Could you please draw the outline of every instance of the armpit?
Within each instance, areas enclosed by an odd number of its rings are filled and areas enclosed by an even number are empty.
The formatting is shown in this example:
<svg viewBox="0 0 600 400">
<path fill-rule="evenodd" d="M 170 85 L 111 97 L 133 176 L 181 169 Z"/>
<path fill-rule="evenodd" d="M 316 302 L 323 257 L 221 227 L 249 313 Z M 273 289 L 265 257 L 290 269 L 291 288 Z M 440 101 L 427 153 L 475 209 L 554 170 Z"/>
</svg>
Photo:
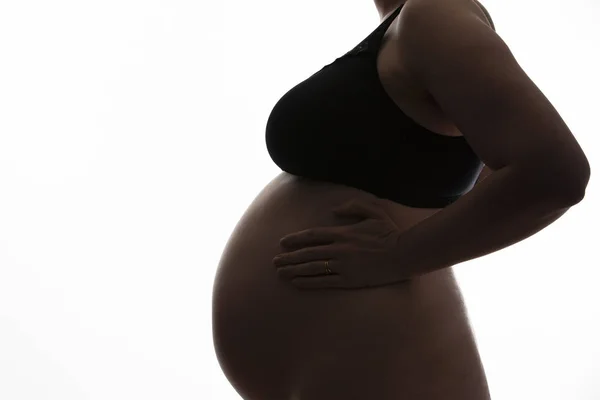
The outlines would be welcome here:
<svg viewBox="0 0 600 400">
<path fill-rule="evenodd" d="M 481 181 L 483 180 L 494 171 L 491 169 L 486 165 L 484 165 L 484 167 L 480 173 L 480 174 L 475 184 L 476 185 Z"/>
</svg>

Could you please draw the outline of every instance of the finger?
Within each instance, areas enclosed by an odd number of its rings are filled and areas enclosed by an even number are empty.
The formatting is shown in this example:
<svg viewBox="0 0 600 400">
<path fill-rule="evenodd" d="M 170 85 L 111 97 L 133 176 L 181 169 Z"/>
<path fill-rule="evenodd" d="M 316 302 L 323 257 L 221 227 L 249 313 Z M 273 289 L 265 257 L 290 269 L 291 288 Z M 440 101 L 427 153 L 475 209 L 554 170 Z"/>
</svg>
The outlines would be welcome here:
<svg viewBox="0 0 600 400">
<path fill-rule="evenodd" d="M 326 275 L 327 268 L 335 273 L 331 266 L 331 262 L 327 267 L 323 260 L 318 261 L 310 262 L 299 264 L 289 265 L 277 268 L 277 274 L 280 278 L 287 279 L 292 279 L 298 277 L 314 277 L 320 275 Z"/>
<path fill-rule="evenodd" d="M 354 199 L 337 207 L 332 210 L 337 215 L 356 216 L 366 218 L 382 218 L 386 216 L 385 212 L 372 203 L 365 201 L 358 200 Z"/>
<path fill-rule="evenodd" d="M 286 235 L 280 241 L 280 245 L 284 247 L 297 247 L 312 246 L 320 244 L 328 244 L 333 243 L 336 239 L 340 238 L 339 228 L 324 227 L 320 228 L 313 228 Z"/>
<path fill-rule="evenodd" d="M 303 248 L 295 251 L 280 254 L 273 258 L 273 264 L 277 267 L 288 265 L 308 263 L 314 261 L 319 261 L 323 263 L 324 260 L 330 260 L 334 257 L 335 247 L 331 245 L 321 246 Z"/>
<path fill-rule="evenodd" d="M 323 275 L 325 276 L 309 277 L 302 277 L 296 278 L 291 281 L 292 285 L 300 289 L 317 289 L 338 288 L 342 287 L 342 283 L 340 275 Z"/>
</svg>

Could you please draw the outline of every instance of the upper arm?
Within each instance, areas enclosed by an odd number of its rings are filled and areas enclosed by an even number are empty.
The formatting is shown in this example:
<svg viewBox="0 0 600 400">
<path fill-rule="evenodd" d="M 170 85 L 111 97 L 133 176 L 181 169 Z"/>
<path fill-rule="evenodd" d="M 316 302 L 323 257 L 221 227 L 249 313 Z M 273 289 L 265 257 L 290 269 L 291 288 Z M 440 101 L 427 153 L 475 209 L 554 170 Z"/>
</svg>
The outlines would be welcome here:
<svg viewBox="0 0 600 400">
<path fill-rule="evenodd" d="M 543 173 L 552 174 L 556 184 L 568 184 L 579 190 L 589 176 L 589 165 L 583 152 L 564 121 L 546 97 L 522 69 L 506 44 L 490 27 L 477 6 L 470 0 L 412 0 L 407 2 L 401 14 L 399 49 L 403 65 L 411 76 L 433 97 L 447 117 L 454 122 L 478 157 L 493 171 L 509 165 L 522 165 Z"/>
</svg>

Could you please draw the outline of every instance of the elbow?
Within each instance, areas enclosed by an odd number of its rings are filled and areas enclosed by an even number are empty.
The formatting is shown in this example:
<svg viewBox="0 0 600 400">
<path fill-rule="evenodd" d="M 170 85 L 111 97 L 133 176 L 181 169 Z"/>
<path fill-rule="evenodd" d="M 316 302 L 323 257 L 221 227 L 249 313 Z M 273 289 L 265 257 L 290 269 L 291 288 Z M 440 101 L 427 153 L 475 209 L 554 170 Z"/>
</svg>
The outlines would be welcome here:
<svg viewBox="0 0 600 400">
<path fill-rule="evenodd" d="M 554 161 L 552 165 L 546 164 L 538 164 L 534 167 L 521 169 L 521 176 L 527 176 L 528 183 L 538 188 L 547 197 L 553 197 L 564 207 L 570 207 L 577 204 L 583 200 L 590 177 L 591 171 L 588 161 L 584 157 L 576 166 L 573 162 L 565 163 L 561 163 Z M 540 165 L 547 165 L 541 168 Z"/>
<path fill-rule="evenodd" d="M 580 202 L 584 199 L 587 187 L 590 177 L 590 171 L 586 174 L 582 174 L 572 178 L 572 188 L 570 191 L 570 205 L 572 206 Z"/>
<path fill-rule="evenodd" d="M 587 158 L 583 157 L 577 164 L 571 164 L 570 167 L 564 167 L 565 182 L 564 182 L 561 187 L 564 192 L 565 200 L 570 207 L 582 201 L 585 195 L 591 174 L 591 169 Z"/>
<path fill-rule="evenodd" d="M 559 188 L 559 193 L 554 194 L 563 202 L 561 203 L 566 207 L 570 207 L 575 205 L 579 203 L 584 199 L 586 190 L 586 185 L 578 185 L 577 187 L 573 188 L 566 186 Z"/>
</svg>

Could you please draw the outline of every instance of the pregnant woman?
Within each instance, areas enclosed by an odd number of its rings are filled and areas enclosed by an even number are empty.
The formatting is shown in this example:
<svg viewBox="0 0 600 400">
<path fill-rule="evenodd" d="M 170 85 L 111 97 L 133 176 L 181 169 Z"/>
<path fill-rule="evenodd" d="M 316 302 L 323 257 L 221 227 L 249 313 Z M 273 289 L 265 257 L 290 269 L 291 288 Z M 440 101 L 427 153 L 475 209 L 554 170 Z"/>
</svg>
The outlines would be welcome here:
<svg viewBox="0 0 600 400">
<path fill-rule="evenodd" d="M 489 254 L 537 233 L 583 199 L 590 172 L 588 160 L 562 118 L 519 65 L 504 41 L 498 36 L 487 11 L 475 0 L 375 0 L 382 24 L 353 49 L 288 91 L 273 107 L 266 126 L 266 144 L 271 158 L 283 171 L 263 189 L 240 220 L 225 247 L 214 282 L 213 303 L 213 335 L 216 354 L 225 375 L 243 400 L 490 400 L 486 376 L 452 266 Z"/>
</svg>

